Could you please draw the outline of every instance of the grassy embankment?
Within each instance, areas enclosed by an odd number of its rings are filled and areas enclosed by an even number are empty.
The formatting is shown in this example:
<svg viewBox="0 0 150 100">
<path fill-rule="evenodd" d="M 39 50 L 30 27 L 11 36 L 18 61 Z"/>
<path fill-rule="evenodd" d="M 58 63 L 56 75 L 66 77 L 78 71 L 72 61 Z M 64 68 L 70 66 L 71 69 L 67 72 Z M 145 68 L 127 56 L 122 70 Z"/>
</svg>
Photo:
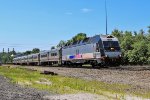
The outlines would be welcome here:
<svg viewBox="0 0 150 100">
<path fill-rule="evenodd" d="M 57 75 L 58 76 L 45 75 L 41 75 L 40 72 L 36 71 L 33 71 L 25 69 L 18 68 L 0 67 L 0 75 L 3 75 L 8 78 L 14 83 L 29 87 L 37 88 L 42 90 L 46 90 L 54 93 L 61 94 L 65 94 L 76 93 L 85 92 L 97 94 L 105 96 L 109 98 L 116 99 L 116 98 L 121 99 L 123 99 L 127 94 L 131 94 L 136 96 L 140 96 L 146 98 L 150 98 L 150 91 L 148 94 L 147 92 L 145 93 L 138 91 L 129 91 L 132 87 L 128 85 L 116 84 L 110 84 L 102 82 L 96 81 L 92 81 L 80 79 L 74 78 L 65 77 Z"/>
</svg>

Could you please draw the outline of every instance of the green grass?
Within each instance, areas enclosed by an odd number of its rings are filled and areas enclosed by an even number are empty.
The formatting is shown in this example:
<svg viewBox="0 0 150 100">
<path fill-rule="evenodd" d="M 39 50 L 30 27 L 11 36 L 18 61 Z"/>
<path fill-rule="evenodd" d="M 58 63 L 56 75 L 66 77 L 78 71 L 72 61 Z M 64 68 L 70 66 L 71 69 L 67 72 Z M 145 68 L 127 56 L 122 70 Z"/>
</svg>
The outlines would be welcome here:
<svg viewBox="0 0 150 100">
<path fill-rule="evenodd" d="M 39 73 L 41 72 L 36 71 L 32 71 L 21 68 L 16 68 L 0 67 L 0 74 L 10 79 L 14 83 L 19 84 L 23 86 L 27 86 L 37 88 L 41 90 L 47 90 L 47 91 L 59 94 L 67 94 L 74 93 L 85 92 L 97 94 L 106 96 L 110 98 L 116 98 L 116 95 L 118 95 L 117 98 L 119 95 L 119 98 L 124 98 L 124 95 L 129 94 L 135 95 L 137 96 L 141 96 L 146 98 L 150 98 L 150 91 L 145 93 L 138 91 L 135 92 L 129 91 L 132 87 L 133 88 L 132 86 L 120 84 L 110 84 L 102 82 L 96 81 L 92 81 L 75 78 L 65 77 L 61 76 L 57 75 L 59 76 L 43 75 Z M 40 84 L 35 81 L 40 81 L 40 83 L 43 79 L 52 83 L 51 85 L 41 84 Z"/>
</svg>

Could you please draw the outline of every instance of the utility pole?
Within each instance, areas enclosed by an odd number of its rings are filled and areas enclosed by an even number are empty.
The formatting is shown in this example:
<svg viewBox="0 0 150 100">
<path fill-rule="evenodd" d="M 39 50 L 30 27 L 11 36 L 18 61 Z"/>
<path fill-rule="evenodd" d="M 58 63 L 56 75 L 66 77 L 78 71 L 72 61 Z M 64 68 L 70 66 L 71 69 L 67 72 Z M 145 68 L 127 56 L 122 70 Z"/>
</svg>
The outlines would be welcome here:
<svg viewBox="0 0 150 100">
<path fill-rule="evenodd" d="M 4 63 L 4 55 L 5 51 L 3 47 L 2 53 L 1 62 L 0 60 L 1 64 Z"/>
<path fill-rule="evenodd" d="M 107 30 L 108 24 L 107 16 L 108 18 L 107 13 L 107 1 L 105 0 L 105 11 L 106 23 L 106 36 L 108 34 Z"/>
<path fill-rule="evenodd" d="M 8 49 L 8 55 L 9 53 L 9 47 Z"/>
<path fill-rule="evenodd" d="M 15 49 L 13 47 L 13 52 L 12 52 L 14 56 L 15 54 Z"/>
<path fill-rule="evenodd" d="M 5 51 L 4 52 L 4 47 L 3 50 L 3 55 Z"/>
<path fill-rule="evenodd" d="M 8 51 L 7 58 L 8 56 L 7 63 L 9 63 L 9 49 L 8 47 Z"/>
<path fill-rule="evenodd" d="M 11 63 L 13 63 L 13 61 L 15 54 L 15 50 L 14 47 L 11 55 Z"/>
</svg>

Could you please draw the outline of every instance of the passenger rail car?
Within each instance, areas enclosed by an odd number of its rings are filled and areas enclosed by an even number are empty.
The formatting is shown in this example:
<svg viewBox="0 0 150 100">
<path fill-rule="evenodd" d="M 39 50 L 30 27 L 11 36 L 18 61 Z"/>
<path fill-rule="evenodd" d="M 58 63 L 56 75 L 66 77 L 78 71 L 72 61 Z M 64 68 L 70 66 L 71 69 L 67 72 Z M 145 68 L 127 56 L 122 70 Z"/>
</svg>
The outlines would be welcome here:
<svg viewBox="0 0 150 100">
<path fill-rule="evenodd" d="M 117 64 L 119 65 L 121 61 L 121 50 L 120 48 L 118 39 L 116 37 L 109 35 L 97 35 L 92 37 L 86 38 L 85 39 L 81 41 L 77 41 L 71 44 L 66 44 L 64 47 L 41 52 L 36 54 L 29 55 L 21 57 L 14 58 L 13 64 L 23 64 L 44 65 L 51 65 L 55 64 L 68 65 L 78 65 L 87 64 L 91 64 L 93 67 L 97 65 L 101 66 L 109 64 Z"/>
</svg>

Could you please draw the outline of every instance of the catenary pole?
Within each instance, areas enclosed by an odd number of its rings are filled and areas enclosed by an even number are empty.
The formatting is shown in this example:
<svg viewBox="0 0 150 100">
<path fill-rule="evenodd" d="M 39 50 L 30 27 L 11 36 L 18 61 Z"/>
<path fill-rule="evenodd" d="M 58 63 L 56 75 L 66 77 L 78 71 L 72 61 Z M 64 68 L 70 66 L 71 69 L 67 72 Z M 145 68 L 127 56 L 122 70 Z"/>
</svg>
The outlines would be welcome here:
<svg viewBox="0 0 150 100">
<path fill-rule="evenodd" d="M 106 36 L 108 34 L 107 29 L 108 31 L 108 21 L 107 16 L 108 18 L 107 13 L 107 1 L 105 0 L 105 11 L 106 23 Z"/>
</svg>

